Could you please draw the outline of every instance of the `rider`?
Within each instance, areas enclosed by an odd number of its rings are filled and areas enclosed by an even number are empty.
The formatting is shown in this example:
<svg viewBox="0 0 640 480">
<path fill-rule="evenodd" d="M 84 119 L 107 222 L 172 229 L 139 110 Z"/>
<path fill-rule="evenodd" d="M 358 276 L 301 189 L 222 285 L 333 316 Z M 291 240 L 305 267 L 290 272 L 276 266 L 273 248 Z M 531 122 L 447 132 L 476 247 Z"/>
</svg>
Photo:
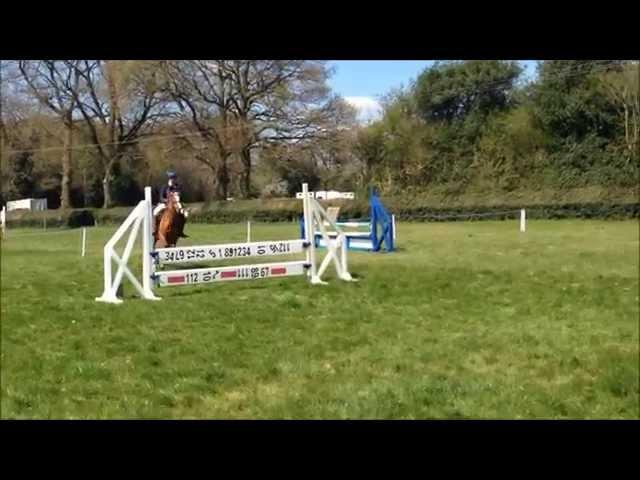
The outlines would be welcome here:
<svg viewBox="0 0 640 480">
<path fill-rule="evenodd" d="M 180 192 L 180 187 L 177 181 L 177 174 L 173 171 L 167 171 L 168 180 L 166 185 L 162 188 L 160 197 L 160 201 L 153 211 L 154 218 L 160 213 L 161 213 L 164 208 L 166 208 L 167 198 L 170 193 Z"/>
</svg>

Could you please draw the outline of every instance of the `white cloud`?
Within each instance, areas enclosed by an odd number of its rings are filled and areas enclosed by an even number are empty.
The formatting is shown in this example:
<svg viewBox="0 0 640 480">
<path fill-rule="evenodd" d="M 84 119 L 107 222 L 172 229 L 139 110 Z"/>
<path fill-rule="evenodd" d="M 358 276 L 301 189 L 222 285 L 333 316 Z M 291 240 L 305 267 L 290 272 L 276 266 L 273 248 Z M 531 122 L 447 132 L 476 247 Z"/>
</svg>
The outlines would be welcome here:
<svg viewBox="0 0 640 480">
<path fill-rule="evenodd" d="M 373 98 L 364 96 L 352 96 L 348 97 L 344 97 L 345 101 L 356 108 L 358 112 L 358 120 L 365 123 L 376 119 L 380 117 L 382 113 L 382 108 L 379 102 Z"/>
</svg>

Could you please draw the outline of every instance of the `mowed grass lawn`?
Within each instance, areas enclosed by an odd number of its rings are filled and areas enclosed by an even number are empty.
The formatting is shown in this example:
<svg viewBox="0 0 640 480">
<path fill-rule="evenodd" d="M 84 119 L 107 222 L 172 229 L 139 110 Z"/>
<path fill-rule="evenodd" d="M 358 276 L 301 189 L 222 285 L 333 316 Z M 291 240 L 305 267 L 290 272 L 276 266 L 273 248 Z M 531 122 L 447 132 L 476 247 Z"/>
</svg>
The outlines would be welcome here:
<svg viewBox="0 0 640 480">
<path fill-rule="evenodd" d="M 300 277 L 160 289 L 161 303 L 132 298 L 133 288 L 125 283 L 126 302 L 118 306 L 93 301 L 102 291 L 102 247 L 116 227 L 89 229 L 87 257 L 80 258 L 80 230 L 59 232 L 12 231 L 2 243 L 1 372 L 2 418 L 242 418 L 313 419 L 514 418 L 639 418 L 639 253 L 638 222 L 562 221 L 530 221 L 526 234 L 520 234 L 516 220 L 503 222 L 399 224 L 398 252 L 391 254 L 350 253 L 350 269 L 360 282 L 348 284 L 329 278 L 331 285 L 311 287 Z M 187 245 L 244 240 L 245 225 L 189 225 Z M 253 224 L 254 240 L 297 238 L 298 226 L 293 224 Z"/>
</svg>

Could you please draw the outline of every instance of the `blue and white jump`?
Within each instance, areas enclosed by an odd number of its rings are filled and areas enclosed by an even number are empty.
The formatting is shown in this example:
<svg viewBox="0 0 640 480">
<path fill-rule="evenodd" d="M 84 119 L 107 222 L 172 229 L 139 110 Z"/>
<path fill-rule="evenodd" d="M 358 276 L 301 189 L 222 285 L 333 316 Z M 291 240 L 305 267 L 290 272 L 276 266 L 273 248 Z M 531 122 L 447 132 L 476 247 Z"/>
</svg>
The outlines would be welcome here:
<svg viewBox="0 0 640 480">
<path fill-rule="evenodd" d="M 378 252 L 383 249 L 388 252 L 394 251 L 396 238 L 395 217 L 387 212 L 376 193 L 371 189 L 369 200 L 370 214 L 370 219 L 367 221 L 363 220 L 347 221 L 341 222 L 336 220 L 335 225 L 343 230 L 345 236 L 346 244 L 347 249 L 352 250 L 374 252 Z M 325 238 L 320 231 L 315 231 L 313 237 L 316 247 L 321 248 L 326 248 L 327 244 Z M 339 232 L 331 232 L 326 232 L 330 239 L 329 241 L 333 243 L 337 237 Z M 301 233 L 301 238 L 306 238 L 304 222 L 300 221 Z M 346 228 L 354 228 L 359 229 L 366 228 L 366 231 L 350 231 L 344 230 Z"/>
</svg>

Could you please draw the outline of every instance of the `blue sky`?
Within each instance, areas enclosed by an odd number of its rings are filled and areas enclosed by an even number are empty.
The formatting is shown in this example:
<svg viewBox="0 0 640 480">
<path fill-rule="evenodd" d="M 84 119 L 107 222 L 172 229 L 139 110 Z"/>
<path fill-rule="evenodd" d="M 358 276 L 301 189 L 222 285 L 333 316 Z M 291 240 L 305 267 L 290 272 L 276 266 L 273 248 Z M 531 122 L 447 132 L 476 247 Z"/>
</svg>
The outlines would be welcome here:
<svg viewBox="0 0 640 480">
<path fill-rule="evenodd" d="M 334 91 L 358 108 L 361 120 L 366 121 L 378 116 L 380 112 L 379 98 L 394 88 L 406 85 L 427 67 L 431 65 L 433 61 L 420 60 L 416 61 L 392 60 L 368 60 L 364 61 L 352 60 L 348 61 L 337 61 L 329 62 L 335 71 L 329 82 Z M 526 75 L 530 77 L 535 74 L 535 61 L 531 60 L 521 62 L 525 68 Z"/>
</svg>

